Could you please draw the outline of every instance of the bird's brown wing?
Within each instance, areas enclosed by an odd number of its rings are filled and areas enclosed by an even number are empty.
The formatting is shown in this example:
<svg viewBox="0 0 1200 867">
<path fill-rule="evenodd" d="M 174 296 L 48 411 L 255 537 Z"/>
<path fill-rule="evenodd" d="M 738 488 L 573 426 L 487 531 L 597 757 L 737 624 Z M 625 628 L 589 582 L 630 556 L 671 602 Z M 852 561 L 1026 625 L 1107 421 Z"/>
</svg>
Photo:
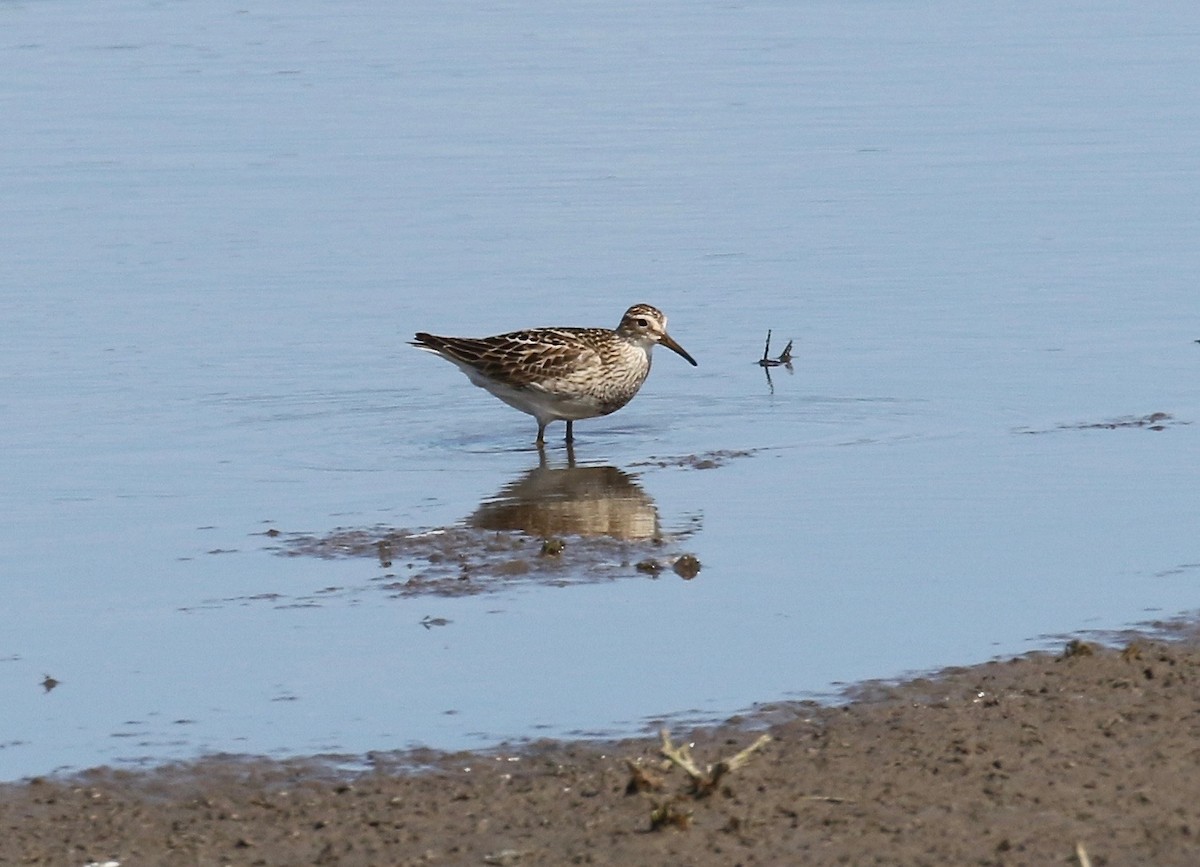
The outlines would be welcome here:
<svg viewBox="0 0 1200 867">
<path fill-rule="evenodd" d="M 485 338 L 465 338 L 438 336 L 422 332 L 416 334 L 414 345 L 434 350 L 448 359 L 473 368 L 493 380 L 518 389 L 569 376 L 572 372 L 596 363 L 596 352 L 587 343 L 587 329 L 553 328 L 512 332 Z"/>
</svg>

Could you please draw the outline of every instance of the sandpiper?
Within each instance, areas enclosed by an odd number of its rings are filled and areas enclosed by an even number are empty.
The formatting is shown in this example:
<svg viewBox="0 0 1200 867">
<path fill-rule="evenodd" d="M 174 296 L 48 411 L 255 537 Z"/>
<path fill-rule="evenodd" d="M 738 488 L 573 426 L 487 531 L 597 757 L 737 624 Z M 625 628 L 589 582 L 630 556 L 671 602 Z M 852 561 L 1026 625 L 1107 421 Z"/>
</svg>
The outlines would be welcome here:
<svg viewBox="0 0 1200 867">
<path fill-rule="evenodd" d="M 697 362 L 666 333 L 667 316 L 648 304 L 635 304 L 626 311 L 616 329 L 567 327 L 530 329 L 481 338 L 444 337 L 418 332 L 411 344 L 456 364 L 472 381 L 512 407 L 534 416 L 538 424 L 537 445 L 543 445 L 546 425 L 554 420 L 566 420 L 566 442 L 573 442 L 573 421 L 610 414 L 627 404 L 637 393 L 650 371 L 652 347 L 661 343 L 695 366 Z"/>
</svg>

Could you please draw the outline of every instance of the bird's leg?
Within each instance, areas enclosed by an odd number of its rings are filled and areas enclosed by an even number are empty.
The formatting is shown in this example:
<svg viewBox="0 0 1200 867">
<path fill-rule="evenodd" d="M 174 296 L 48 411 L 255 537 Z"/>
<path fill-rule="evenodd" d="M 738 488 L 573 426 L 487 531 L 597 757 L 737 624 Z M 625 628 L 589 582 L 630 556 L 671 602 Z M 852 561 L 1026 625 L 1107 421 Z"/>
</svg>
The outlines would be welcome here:
<svg viewBox="0 0 1200 867">
<path fill-rule="evenodd" d="M 536 443 L 539 446 L 544 445 L 545 440 L 544 435 L 546 423 L 539 420 L 538 425 L 538 429 Z"/>
<path fill-rule="evenodd" d="M 573 432 L 573 420 L 566 420 L 566 436 L 565 441 L 568 443 L 572 443 L 574 441 Z"/>
</svg>

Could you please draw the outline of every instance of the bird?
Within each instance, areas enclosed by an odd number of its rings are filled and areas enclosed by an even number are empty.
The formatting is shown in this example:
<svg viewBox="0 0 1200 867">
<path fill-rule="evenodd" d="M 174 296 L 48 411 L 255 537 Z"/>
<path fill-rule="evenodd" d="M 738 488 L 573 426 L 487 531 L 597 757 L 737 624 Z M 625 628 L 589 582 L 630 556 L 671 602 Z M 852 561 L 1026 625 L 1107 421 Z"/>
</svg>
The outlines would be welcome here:
<svg viewBox="0 0 1200 867">
<path fill-rule="evenodd" d="M 640 303 L 627 308 L 616 328 L 546 327 L 516 331 L 483 338 L 448 337 L 418 331 L 410 344 L 454 363 L 474 383 L 507 404 L 534 417 L 538 425 L 536 445 L 544 446 L 546 425 L 559 419 L 566 422 L 566 443 L 573 443 L 573 421 L 608 415 L 623 407 L 636 395 L 650 371 L 652 349 L 660 343 L 697 367 L 697 361 L 666 332 L 667 317 L 654 306 Z"/>
</svg>

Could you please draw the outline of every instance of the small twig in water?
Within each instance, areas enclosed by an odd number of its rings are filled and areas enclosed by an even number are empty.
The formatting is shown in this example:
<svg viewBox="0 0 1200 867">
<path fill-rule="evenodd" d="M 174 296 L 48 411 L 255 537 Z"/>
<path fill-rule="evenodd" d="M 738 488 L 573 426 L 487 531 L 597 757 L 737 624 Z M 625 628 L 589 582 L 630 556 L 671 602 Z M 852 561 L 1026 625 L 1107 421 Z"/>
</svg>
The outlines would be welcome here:
<svg viewBox="0 0 1200 867">
<path fill-rule="evenodd" d="M 781 366 L 785 367 L 789 373 L 793 373 L 792 354 L 793 341 L 789 340 L 783 352 L 776 358 L 770 358 L 770 350 L 771 330 L 768 329 L 763 355 L 756 363 L 763 368 L 766 376 L 771 393 L 774 394 L 774 387 L 769 368 Z"/>
<path fill-rule="evenodd" d="M 769 358 L 770 342 L 772 332 L 769 328 L 768 330 L 762 358 L 758 363 L 763 367 L 770 366 L 771 362 Z"/>
<path fill-rule="evenodd" d="M 763 357 L 757 361 L 758 365 L 766 368 L 778 366 L 785 366 L 791 369 L 793 341 L 790 339 L 782 353 L 776 358 L 770 358 L 770 350 L 771 330 L 769 329 L 767 333 L 766 342 L 764 348 Z"/>
</svg>

